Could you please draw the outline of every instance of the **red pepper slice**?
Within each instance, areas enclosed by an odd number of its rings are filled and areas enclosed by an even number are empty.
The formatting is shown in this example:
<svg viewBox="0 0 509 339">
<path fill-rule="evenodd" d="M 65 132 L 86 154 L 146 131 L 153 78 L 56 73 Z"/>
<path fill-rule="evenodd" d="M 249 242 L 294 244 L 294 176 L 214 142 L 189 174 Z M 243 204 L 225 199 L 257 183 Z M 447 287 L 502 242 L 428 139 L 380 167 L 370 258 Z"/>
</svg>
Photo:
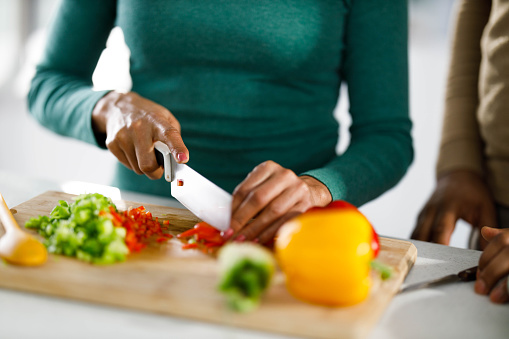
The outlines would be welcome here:
<svg viewBox="0 0 509 339">
<path fill-rule="evenodd" d="M 204 234 L 199 233 L 197 234 L 196 235 L 196 240 L 198 241 L 203 240 L 209 242 L 221 243 L 221 244 L 225 242 L 225 241 L 221 235 L 220 233 L 212 234 L 214 235 Z"/>
<path fill-rule="evenodd" d="M 197 233 L 197 230 L 194 228 L 186 231 L 177 235 L 177 238 L 182 239 L 183 237 L 183 239 L 191 237 Z"/>
<path fill-rule="evenodd" d="M 184 244 L 182 247 L 182 249 L 187 250 L 185 249 L 190 249 L 197 248 L 198 246 L 198 244 L 196 243 L 190 243 L 188 244 Z"/>
<path fill-rule="evenodd" d="M 199 234 L 203 237 L 207 237 L 217 235 L 215 234 L 220 234 L 220 231 L 216 229 L 207 223 L 205 222 L 200 222 L 193 227 L 198 230 L 198 234 Z"/>
<path fill-rule="evenodd" d="M 177 238 L 188 238 L 194 235 L 197 235 L 199 239 L 218 239 L 217 236 L 221 237 L 221 232 L 208 224 L 205 222 L 200 222 L 194 226 L 194 228 L 188 230 L 178 235 L 177 234 Z"/>
<path fill-rule="evenodd" d="M 225 239 L 222 237 L 221 232 L 205 222 L 201 222 L 196 224 L 193 228 L 182 233 L 176 236 L 182 240 L 189 239 L 192 237 L 196 241 L 195 246 L 183 246 L 182 249 L 195 248 L 199 248 L 201 245 L 207 248 L 207 252 L 212 248 L 221 246 L 225 243 Z"/>
</svg>

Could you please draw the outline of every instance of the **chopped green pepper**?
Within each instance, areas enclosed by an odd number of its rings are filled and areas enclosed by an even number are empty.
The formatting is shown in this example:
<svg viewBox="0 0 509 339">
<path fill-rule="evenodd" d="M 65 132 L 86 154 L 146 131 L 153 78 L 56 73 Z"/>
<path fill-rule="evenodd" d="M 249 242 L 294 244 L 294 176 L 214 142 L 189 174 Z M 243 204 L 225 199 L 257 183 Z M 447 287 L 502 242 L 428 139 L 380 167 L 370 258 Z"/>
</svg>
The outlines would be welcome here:
<svg viewBox="0 0 509 339">
<path fill-rule="evenodd" d="M 66 201 L 60 200 L 49 216 L 41 216 L 29 219 L 24 227 L 35 229 L 45 238 L 44 243 L 50 253 L 61 254 L 68 256 L 74 256 L 83 261 L 101 264 L 108 264 L 120 261 L 124 261 L 129 251 L 124 241 L 126 233 L 125 228 L 114 227 L 108 215 L 110 206 L 117 210 L 111 199 L 99 194 L 86 194 L 78 196 L 70 206 Z"/>
</svg>

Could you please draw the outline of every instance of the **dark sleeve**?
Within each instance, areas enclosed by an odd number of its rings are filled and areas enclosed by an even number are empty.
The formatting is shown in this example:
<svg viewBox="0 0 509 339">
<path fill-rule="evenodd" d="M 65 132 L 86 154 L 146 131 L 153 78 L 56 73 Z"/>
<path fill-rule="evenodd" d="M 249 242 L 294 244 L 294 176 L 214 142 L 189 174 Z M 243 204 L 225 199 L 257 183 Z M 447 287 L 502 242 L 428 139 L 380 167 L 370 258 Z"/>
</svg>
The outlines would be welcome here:
<svg viewBox="0 0 509 339">
<path fill-rule="evenodd" d="M 28 106 L 30 112 L 41 124 L 59 134 L 79 139 L 92 144 L 97 145 L 92 128 L 91 113 L 98 100 L 105 95 L 108 91 L 94 91 L 92 87 L 92 75 L 99 58 L 115 21 L 116 11 L 116 0 L 62 0 L 50 28 L 42 60 L 38 65 L 28 96 Z"/>
<path fill-rule="evenodd" d="M 324 167 L 304 173 L 314 177 L 324 183 L 329 189 L 334 200 L 343 199 L 359 206 L 377 197 L 395 185 L 404 175 L 413 158 L 413 150 L 411 134 L 411 121 L 409 117 L 408 68 L 407 0 L 352 0 L 346 30 L 344 59 L 341 74 L 348 88 L 352 124 L 350 128 L 351 140 L 347 150 Z"/>
</svg>

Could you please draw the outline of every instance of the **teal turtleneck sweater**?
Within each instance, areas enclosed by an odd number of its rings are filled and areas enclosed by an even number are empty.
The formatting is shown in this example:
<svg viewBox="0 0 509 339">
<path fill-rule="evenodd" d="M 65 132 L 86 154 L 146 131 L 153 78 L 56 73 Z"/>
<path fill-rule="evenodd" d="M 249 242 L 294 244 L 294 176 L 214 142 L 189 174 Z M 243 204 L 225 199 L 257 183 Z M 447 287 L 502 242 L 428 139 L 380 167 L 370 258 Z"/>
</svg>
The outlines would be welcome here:
<svg viewBox="0 0 509 339">
<path fill-rule="evenodd" d="M 38 66 L 28 98 L 31 114 L 45 126 L 58 133 L 104 147 L 104 140 L 97 140 L 92 129 L 91 113 L 96 103 L 106 92 L 93 90 L 91 76 L 113 26 L 121 26 L 131 54 L 130 69 L 134 92 L 168 108 L 181 123 L 183 139 L 190 152 L 190 166 L 230 192 L 260 162 L 272 160 L 298 173 L 313 176 L 328 187 L 334 199 L 345 199 L 358 206 L 378 196 L 396 184 L 404 174 L 412 159 L 411 122 L 408 115 L 407 8 L 406 0 L 160 0 L 63 0 L 52 24 L 43 58 Z M 338 123 L 333 116 L 341 82 L 347 83 L 352 121 L 350 146 L 343 154 L 337 155 L 335 150 L 338 139 Z M 171 188 L 163 179 L 154 181 L 134 173 L 119 164 L 114 184 L 122 189 L 169 196 Z"/>
</svg>

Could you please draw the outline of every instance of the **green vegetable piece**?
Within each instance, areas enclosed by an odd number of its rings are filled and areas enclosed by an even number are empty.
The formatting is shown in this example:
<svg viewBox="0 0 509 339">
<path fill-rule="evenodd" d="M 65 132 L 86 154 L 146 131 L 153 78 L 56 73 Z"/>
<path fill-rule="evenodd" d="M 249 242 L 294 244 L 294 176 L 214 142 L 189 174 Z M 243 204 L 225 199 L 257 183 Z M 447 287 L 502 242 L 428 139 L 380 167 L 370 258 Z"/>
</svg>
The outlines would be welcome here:
<svg viewBox="0 0 509 339">
<path fill-rule="evenodd" d="M 27 228 L 31 228 L 39 230 L 44 229 L 45 229 L 48 224 L 50 224 L 50 218 L 47 216 L 40 216 L 31 218 L 26 222 L 25 227 Z"/>
<path fill-rule="evenodd" d="M 37 230 L 45 239 L 44 243 L 50 253 L 61 254 L 68 256 L 74 256 L 83 261 L 94 263 L 109 264 L 119 261 L 124 261 L 129 251 L 125 243 L 126 229 L 119 227 L 115 227 L 108 216 L 111 206 L 116 212 L 116 207 L 110 198 L 96 193 L 92 194 L 84 194 L 77 197 L 73 203 L 69 205 L 66 201 L 60 200 L 49 216 L 41 216 L 29 219 L 24 226 Z"/>
<path fill-rule="evenodd" d="M 275 260 L 271 252 L 260 245 L 252 243 L 229 243 L 220 250 L 218 258 L 220 269 L 220 280 L 218 286 L 219 291 L 226 296 L 227 304 L 232 310 L 240 312 L 249 312 L 257 308 L 260 302 L 262 295 L 269 286 L 275 270 Z"/>
<path fill-rule="evenodd" d="M 70 218 L 68 217 L 72 214 L 71 213 L 69 206 L 67 202 L 63 200 L 59 200 L 57 206 L 51 211 L 50 215 L 52 220 L 65 219 Z"/>
<path fill-rule="evenodd" d="M 97 240 L 92 238 L 89 238 L 85 240 L 81 249 L 79 252 L 87 253 L 89 255 L 95 257 L 100 257 L 102 254 L 103 250 L 103 246 Z"/>
<path fill-rule="evenodd" d="M 389 266 L 384 264 L 377 260 L 372 260 L 370 264 L 371 264 L 371 268 L 377 271 L 380 275 L 382 280 L 386 280 L 390 278 L 392 275 L 392 268 Z"/>
<path fill-rule="evenodd" d="M 102 218 L 102 219 L 98 221 L 97 226 L 98 236 L 98 240 L 102 243 L 107 244 L 111 242 L 117 234 L 114 231 L 114 226 L 110 219 L 104 218 Z"/>
</svg>

